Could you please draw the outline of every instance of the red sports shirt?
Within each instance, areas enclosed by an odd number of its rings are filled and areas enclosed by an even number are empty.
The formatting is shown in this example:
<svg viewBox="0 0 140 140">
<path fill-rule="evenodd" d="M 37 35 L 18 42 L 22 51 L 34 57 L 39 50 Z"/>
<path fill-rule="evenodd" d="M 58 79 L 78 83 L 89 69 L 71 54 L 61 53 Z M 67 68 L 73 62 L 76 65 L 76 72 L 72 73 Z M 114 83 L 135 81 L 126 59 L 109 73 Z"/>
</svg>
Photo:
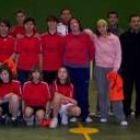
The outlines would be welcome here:
<svg viewBox="0 0 140 140">
<path fill-rule="evenodd" d="M 9 83 L 4 83 L 0 84 L 0 98 L 2 98 L 6 95 L 10 93 L 13 93 L 19 96 L 21 96 L 22 95 L 21 90 L 20 82 L 15 80 L 13 80 Z"/>
<path fill-rule="evenodd" d="M 33 106 L 43 106 L 45 107 L 47 103 L 50 99 L 50 94 L 49 90 L 48 85 L 47 83 L 43 82 L 42 81 L 37 84 L 32 83 L 34 82 L 28 81 L 30 82 L 26 82 L 23 87 L 23 100 L 25 101 L 25 105 L 28 106 L 28 105 Z"/>
<path fill-rule="evenodd" d="M 55 71 L 59 69 L 62 65 L 63 51 L 62 38 L 63 37 L 57 34 L 57 33 L 53 35 L 52 35 L 49 33 L 44 33 L 46 34 L 42 35 L 41 40 L 42 40 L 42 44 L 43 60 L 43 70 Z"/>
<path fill-rule="evenodd" d="M 66 36 L 65 35 L 64 46 L 64 63 L 65 65 L 74 66 L 87 66 L 89 65 L 89 61 L 94 59 L 95 51 L 94 43 L 93 42 L 87 34 L 83 33 L 79 34 L 81 35 L 74 35 L 70 34 Z"/>
<path fill-rule="evenodd" d="M 26 37 L 17 40 L 16 52 L 19 54 L 19 58 L 17 68 L 23 70 L 31 70 L 32 66 L 34 65 L 38 65 L 39 63 L 39 55 L 42 51 L 41 42 L 39 38 L 33 36 L 29 37 L 25 36 Z"/>
<path fill-rule="evenodd" d="M 17 35 L 24 35 L 25 33 L 24 27 L 19 25 L 15 25 L 17 26 L 14 26 L 11 30 L 10 34 L 14 37 L 17 37 Z"/>
<path fill-rule="evenodd" d="M 55 92 L 57 92 L 67 97 L 72 98 L 74 97 L 74 88 L 72 84 L 68 85 L 60 85 L 55 83 L 51 86 L 51 91 L 53 96 Z"/>
<path fill-rule="evenodd" d="M 1 63 L 8 59 L 9 59 L 9 58 L 15 51 L 15 40 L 12 36 L 8 36 L 4 38 L 0 36 L 0 61 Z"/>
</svg>

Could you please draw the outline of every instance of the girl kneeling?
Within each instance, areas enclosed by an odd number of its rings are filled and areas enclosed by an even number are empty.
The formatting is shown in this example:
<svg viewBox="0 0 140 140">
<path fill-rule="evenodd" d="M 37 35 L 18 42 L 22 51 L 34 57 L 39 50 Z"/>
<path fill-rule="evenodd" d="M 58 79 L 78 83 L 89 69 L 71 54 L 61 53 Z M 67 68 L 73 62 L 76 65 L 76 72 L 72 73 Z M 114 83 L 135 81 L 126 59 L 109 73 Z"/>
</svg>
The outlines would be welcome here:
<svg viewBox="0 0 140 140">
<path fill-rule="evenodd" d="M 49 87 L 48 89 L 48 84 L 42 81 L 42 72 L 39 67 L 34 67 L 31 72 L 31 81 L 29 81 L 24 84 L 23 91 L 23 106 L 24 118 L 26 122 L 27 126 L 31 126 L 34 125 L 34 120 L 35 122 L 35 123 L 37 126 L 44 117 L 45 117 L 45 113 L 48 111 L 48 107 L 50 98 Z"/>
<path fill-rule="evenodd" d="M 68 116 L 76 116 L 76 117 L 80 115 L 81 114 L 81 110 L 78 105 L 77 107 L 77 102 L 73 97 L 74 91 L 72 83 L 70 82 L 70 78 L 68 72 L 65 67 L 61 67 L 58 71 L 56 82 L 52 85 L 51 90 L 53 95 L 54 95 L 52 103 L 53 103 L 53 118 L 50 125 L 50 128 L 56 128 L 58 123 L 58 114 L 60 114 L 61 120 L 61 124 L 63 125 L 67 125 L 68 123 Z M 74 121 L 74 118 L 73 119 Z M 75 119 L 76 121 L 76 118 Z"/>
</svg>

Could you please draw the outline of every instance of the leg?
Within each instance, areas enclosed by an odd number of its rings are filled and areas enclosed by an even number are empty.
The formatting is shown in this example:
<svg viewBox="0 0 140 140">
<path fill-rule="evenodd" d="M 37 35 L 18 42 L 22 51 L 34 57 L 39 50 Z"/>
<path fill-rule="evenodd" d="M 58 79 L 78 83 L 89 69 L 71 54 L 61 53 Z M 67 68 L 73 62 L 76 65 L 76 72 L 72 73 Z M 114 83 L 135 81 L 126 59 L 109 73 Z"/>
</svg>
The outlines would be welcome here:
<svg viewBox="0 0 140 140">
<path fill-rule="evenodd" d="M 140 119 L 140 74 L 138 73 L 137 72 L 135 80 L 136 94 L 136 103 L 135 104 L 136 108 L 135 112 L 136 118 Z"/>
<path fill-rule="evenodd" d="M 45 111 L 42 109 L 38 109 L 40 110 L 37 110 L 35 114 L 37 118 L 36 124 L 38 125 L 40 122 L 45 116 Z"/>
<path fill-rule="evenodd" d="M 73 85 L 74 83 L 75 93 L 75 97 L 78 103 L 78 105 L 81 109 L 81 118 L 84 120 L 88 117 L 89 113 L 89 101 L 88 97 L 89 91 L 88 92 L 89 86 L 89 69 L 87 68 L 68 68 L 70 72 L 70 75 L 72 79 Z"/>
<path fill-rule="evenodd" d="M 72 105 L 67 108 L 68 115 L 72 116 L 76 116 L 76 117 L 80 116 L 81 112 L 81 110 L 78 106 L 74 105 Z"/>
<path fill-rule="evenodd" d="M 108 92 L 109 84 L 107 78 L 106 80 L 106 75 L 110 70 L 111 69 L 107 69 L 99 67 L 96 66 L 95 69 L 95 82 L 97 90 L 98 95 L 99 107 L 101 114 L 101 118 L 105 118 L 105 120 L 108 116 Z"/>
<path fill-rule="evenodd" d="M 116 102 L 112 102 L 113 112 L 115 116 L 117 122 L 120 123 L 123 121 L 125 121 L 125 115 L 124 114 L 122 101 L 118 101 Z"/>
<path fill-rule="evenodd" d="M 132 95 L 133 90 L 134 78 L 132 74 L 133 73 L 129 73 L 125 71 L 122 73 L 122 77 L 124 82 L 124 96 L 125 96 L 123 104 L 124 108 L 124 112 L 127 118 L 128 117 L 129 117 L 131 113 L 131 109 Z"/>
<path fill-rule="evenodd" d="M 13 118 L 17 118 L 19 111 L 20 104 L 20 100 L 18 96 L 14 94 L 12 94 L 10 99 L 9 102 L 10 111 L 11 113 Z"/>
<path fill-rule="evenodd" d="M 25 110 L 24 115 L 25 117 L 24 118 L 26 122 L 27 126 L 33 126 L 34 122 L 34 116 L 33 118 L 34 111 L 32 107 L 26 107 Z"/>
</svg>

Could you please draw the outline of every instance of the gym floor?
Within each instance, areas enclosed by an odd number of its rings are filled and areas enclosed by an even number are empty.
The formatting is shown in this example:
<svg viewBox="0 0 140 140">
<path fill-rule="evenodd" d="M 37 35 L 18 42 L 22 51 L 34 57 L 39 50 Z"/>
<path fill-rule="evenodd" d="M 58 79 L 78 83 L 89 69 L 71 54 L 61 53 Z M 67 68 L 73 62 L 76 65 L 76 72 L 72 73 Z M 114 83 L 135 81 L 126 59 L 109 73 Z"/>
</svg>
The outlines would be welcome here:
<svg viewBox="0 0 140 140">
<path fill-rule="evenodd" d="M 82 123 L 83 127 L 88 127 L 95 128 L 99 129 L 99 133 L 91 135 L 87 135 L 85 138 L 83 134 L 78 135 L 70 133 L 69 130 L 71 128 L 79 127 L 79 125 L 78 123 L 72 124 L 66 127 L 59 126 L 57 129 L 51 130 L 47 128 L 29 128 L 25 127 L 21 128 L 14 128 L 5 126 L 5 127 L 0 126 L 0 140 L 140 140 L 140 122 L 138 122 L 133 118 L 131 119 L 128 127 L 126 128 L 124 128 L 116 124 L 113 117 L 112 116 L 109 120 L 109 123 L 105 124 L 100 124 L 97 118 L 93 117 L 93 123 L 89 124 L 83 124 Z M 95 103 L 96 97 L 96 92 L 92 82 L 91 81 L 90 88 L 90 101 L 91 107 L 90 109 L 92 112 L 95 111 L 96 101 Z"/>
</svg>

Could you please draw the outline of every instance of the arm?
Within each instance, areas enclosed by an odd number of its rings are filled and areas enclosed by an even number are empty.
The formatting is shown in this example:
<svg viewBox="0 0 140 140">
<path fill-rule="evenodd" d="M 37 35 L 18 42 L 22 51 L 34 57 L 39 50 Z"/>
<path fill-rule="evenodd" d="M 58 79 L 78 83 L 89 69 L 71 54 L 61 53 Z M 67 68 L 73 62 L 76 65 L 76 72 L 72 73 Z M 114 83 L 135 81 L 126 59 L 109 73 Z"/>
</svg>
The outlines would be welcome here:
<svg viewBox="0 0 140 140">
<path fill-rule="evenodd" d="M 114 61 L 114 66 L 113 70 L 116 71 L 118 71 L 120 67 L 122 60 L 122 56 L 121 45 L 118 37 L 115 42 L 114 46 L 116 50 L 115 49 L 116 54 L 115 63 Z"/>
</svg>

